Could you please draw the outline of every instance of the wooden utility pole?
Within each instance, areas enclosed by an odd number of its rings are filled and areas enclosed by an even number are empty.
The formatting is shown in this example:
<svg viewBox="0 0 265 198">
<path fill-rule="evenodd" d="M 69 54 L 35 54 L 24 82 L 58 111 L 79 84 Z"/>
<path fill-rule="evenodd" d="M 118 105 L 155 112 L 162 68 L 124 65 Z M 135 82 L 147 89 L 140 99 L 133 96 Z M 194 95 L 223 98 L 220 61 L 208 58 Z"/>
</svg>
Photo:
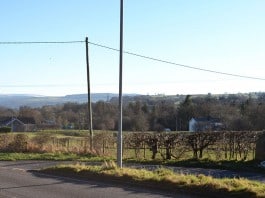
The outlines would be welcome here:
<svg viewBox="0 0 265 198">
<path fill-rule="evenodd" d="M 88 43 L 88 38 L 87 36 L 85 41 L 86 45 L 86 57 L 87 73 L 87 81 L 88 97 L 88 109 L 89 117 L 88 115 L 89 119 L 88 117 L 89 122 L 88 125 L 90 133 L 90 151 L 93 151 L 93 133 L 92 116 L 92 112 L 91 99 L 90 82 L 90 75 L 89 64 L 89 60 Z"/>
<path fill-rule="evenodd" d="M 122 84 L 123 58 L 123 0 L 120 0 L 120 45 L 119 68 L 119 127 L 117 139 L 117 163 L 120 168 L 122 168 L 122 145 L 123 141 L 122 134 Z"/>
</svg>

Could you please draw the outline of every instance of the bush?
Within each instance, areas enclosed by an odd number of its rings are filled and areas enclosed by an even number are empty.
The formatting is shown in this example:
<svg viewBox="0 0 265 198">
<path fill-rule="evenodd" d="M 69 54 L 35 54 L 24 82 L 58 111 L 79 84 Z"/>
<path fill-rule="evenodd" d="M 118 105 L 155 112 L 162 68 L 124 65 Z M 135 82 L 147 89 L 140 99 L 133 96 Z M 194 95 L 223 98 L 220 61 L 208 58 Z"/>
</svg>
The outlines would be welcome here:
<svg viewBox="0 0 265 198">
<path fill-rule="evenodd" d="M 49 134 L 39 134 L 32 138 L 33 143 L 35 143 L 38 147 L 42 149 L 46 143 L 47 144 L 50 140 L 51 142 L 51 137 L 53 137 Z"/>
<path fill-rule="evenodd" d="M 1 151 L 6 151 L 8 147 L 8 146 L 13 140 L 13 134 L 8 134 L 4 133 L 6 134 L 0 134 L 0 151 L 3 152 Z"/>
<path fill-rule="evenodd" d="M 6 133 L 11 132 L 11 127 L 0 127 L 0 133 Z"/>
<path fill-rule="evenodd" d="M 8 145 L 8 150 L 14 152 L 23 152 L 27 151 L 27 146 L 29 141 L 29 137 L 27 135 L 23 134 L 18 134 L 14 136 L 14 140 Z"/>
</svg>

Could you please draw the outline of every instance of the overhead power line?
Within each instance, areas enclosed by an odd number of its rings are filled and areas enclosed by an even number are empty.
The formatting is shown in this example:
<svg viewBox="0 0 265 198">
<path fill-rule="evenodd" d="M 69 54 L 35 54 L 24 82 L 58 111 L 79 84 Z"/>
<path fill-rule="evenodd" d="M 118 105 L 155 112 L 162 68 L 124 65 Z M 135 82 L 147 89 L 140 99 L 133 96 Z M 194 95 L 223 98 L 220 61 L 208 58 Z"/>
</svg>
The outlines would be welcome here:
<svg viewBox="0 0 265 198">
<path fill-rule="evenodd" d="M 11 42 L 0 42 L 1 45 L 15 45 L 30 44 L 68 44 L 79 43 L 83 43 L 86 41 L 13 41 Z"/>
<path fill-rule="evenodd" d="M 180 67 L 201 71 L 223 75 L 241 78 L 256 80 L 260 80 L 265 81 L 265 78 L 263 78 L 251 76 L 242 75 L 233 73 L 223 72 L 214 70 L 206 69 L 199 67 L 192 66 L 183 64 L 176 63 L 174 62 L 161 59 L 149 56 L 143 55 L 137 53 L 126 51 L 122 51 L 126 54 L 142 58 L 154 61 L 172 65 Z M 79 43 L 83 43 L 86 41 L 75 40 L 77 41 L 34 41 L 24 42 L 24 41 L 0 42 L 0 45 L 11 45 L 30 44 L 68 44 Z M 110 50 L 119 52 L 119 49 L 114 48 L 104 45 L 97 43 L 91 42 L 87 42 L 92 45 Z"/>
<path fill-rule="evenodd" d="M 68 86 L 72 87 L 76 87 L 85 86 L 84 84 L 27 84 L 25 85 L 1 85 L 1 88 L 7 88 L 11 87 L 9 88 L 14 87 L 21 88 L 28 87 L 26 88 L 34 87 L 32 88 L 37 87 L 70 87 Z"/>
<path fill-rule="evenodd" d="M 252 76 L 248 76 L 236 74 L 223 72 L 212 70 L 202 68 L 198 67 L 191 66 L 182 64 L 180 64 L 173 62 L 152 57 L 139 54 L 127 51 L 124 51 L 124 53 L 134 56 L 140 57 L 141 58 L 148 59 L 153 61 L 160 62 L 164 63 L 181 67 L 185 67 L 186 68 L 196 70 L 207 72 L 224 75 L 229 76 L 237 77 L 242 78 L 250 79 L 255 80 L 261 80 L 265 81 L 265 78 L 254 77 Z M 103 45 L 96 43 L 94 43 L 90 42 L 91 45 L 93 45 L 107 49 L 115 51 L 119 51 L 119 50 L 114 48 Z"/>
</svg>

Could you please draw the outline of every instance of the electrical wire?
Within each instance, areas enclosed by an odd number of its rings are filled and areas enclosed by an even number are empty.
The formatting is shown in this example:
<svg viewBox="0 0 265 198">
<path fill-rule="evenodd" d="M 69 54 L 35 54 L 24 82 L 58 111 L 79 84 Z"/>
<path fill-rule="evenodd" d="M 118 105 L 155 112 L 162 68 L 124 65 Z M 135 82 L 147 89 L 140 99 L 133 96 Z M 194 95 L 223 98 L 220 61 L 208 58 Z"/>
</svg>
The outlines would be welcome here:
<svg viewBox="0 0 265 198">
<path fill-rule="evenodd" d="M 256 77 L 250 76 L 241 75 L 237 74 L 222 72 L 213 70 L 205 69 L 200 67 L 196 67 L 182 64 L 180 64 L 173 62 L 152 57 L 139 54 L 131 52 L 125 51 L 123 52 L 126 54 L 130 54 L 128 55 L 136 56 L 141 58 L 148 59 L 153 61 L 160 62 L 167 64 L 173 65 L 181 67 L 184 67 L 190 69 L 196 70 L 213 73 L 223 75 L 236 77 L 249 79 L 256 80 L 260 80 L 265 81 L 265 78 Z M 120 50 L 110 47 L 106 46 L 96 43 L 88 42 L 92 45 L 93 45 L 107 49 L 115 51 L 119 51 Z"/>
<path fill-rule="evenodd" d="M 256 77 L 237 74 L 225 72 L 218 71 L 214 70 L 206 69 L 199 67 L 192 66 L 173 62 L 149 56 L 143 55 L 137 53 L 126 51 L 124 51 L 124 53 L 130 55 L 146 59 L 154 61 L 172 65 L 180 67 L 182 67 L 190 69 L 197 70 L 210 73 L 214 73 L 216 74 L 229 76 L 241 78 L 256 80 L 260 80 L 265 81 L 265 78 Z M 23 42 L 19 41 L 5 42 L 0 42 L 0 45 L 11 45 L 30 44 L 67 44 L 80 43 L 84 43 L 87 41 L 83 41 L 78 40 L 74 41 L 35 41 Z M 114 48 L 104 45 L 97 43 L 91 42 L 87 42 L 92 45 L 110 50 L 119 52 L 121 50 Z"/>
<path fill-rule="evenodd" d="M 68 44 L 79 43 L 83 43 L 86 41 L 12 41 L 10 42 L 0 42 L 1 45 L 16 45 L 31 44 Z"/>
</svg>

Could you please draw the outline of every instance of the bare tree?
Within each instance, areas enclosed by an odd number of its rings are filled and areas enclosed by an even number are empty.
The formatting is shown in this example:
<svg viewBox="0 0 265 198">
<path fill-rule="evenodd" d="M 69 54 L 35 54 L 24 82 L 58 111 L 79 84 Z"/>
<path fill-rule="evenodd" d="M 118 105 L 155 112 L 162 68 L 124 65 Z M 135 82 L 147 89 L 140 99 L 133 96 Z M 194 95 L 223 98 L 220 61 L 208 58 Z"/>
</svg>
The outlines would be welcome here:
<svg viewBox="0 0 265 198">
<path fill-rule="evenodd" d="M 193 152 L 193 156 L 195 159 L 202 158 L 203 156 L 203 152 L 208 146 L 212 145 L 216 142 L 219 137 L 219 133 L 217 132 L 193 132 L 193 133 L 187 136 L 186 139 L 186 144 L 191 148 Z"/>
</svg>

